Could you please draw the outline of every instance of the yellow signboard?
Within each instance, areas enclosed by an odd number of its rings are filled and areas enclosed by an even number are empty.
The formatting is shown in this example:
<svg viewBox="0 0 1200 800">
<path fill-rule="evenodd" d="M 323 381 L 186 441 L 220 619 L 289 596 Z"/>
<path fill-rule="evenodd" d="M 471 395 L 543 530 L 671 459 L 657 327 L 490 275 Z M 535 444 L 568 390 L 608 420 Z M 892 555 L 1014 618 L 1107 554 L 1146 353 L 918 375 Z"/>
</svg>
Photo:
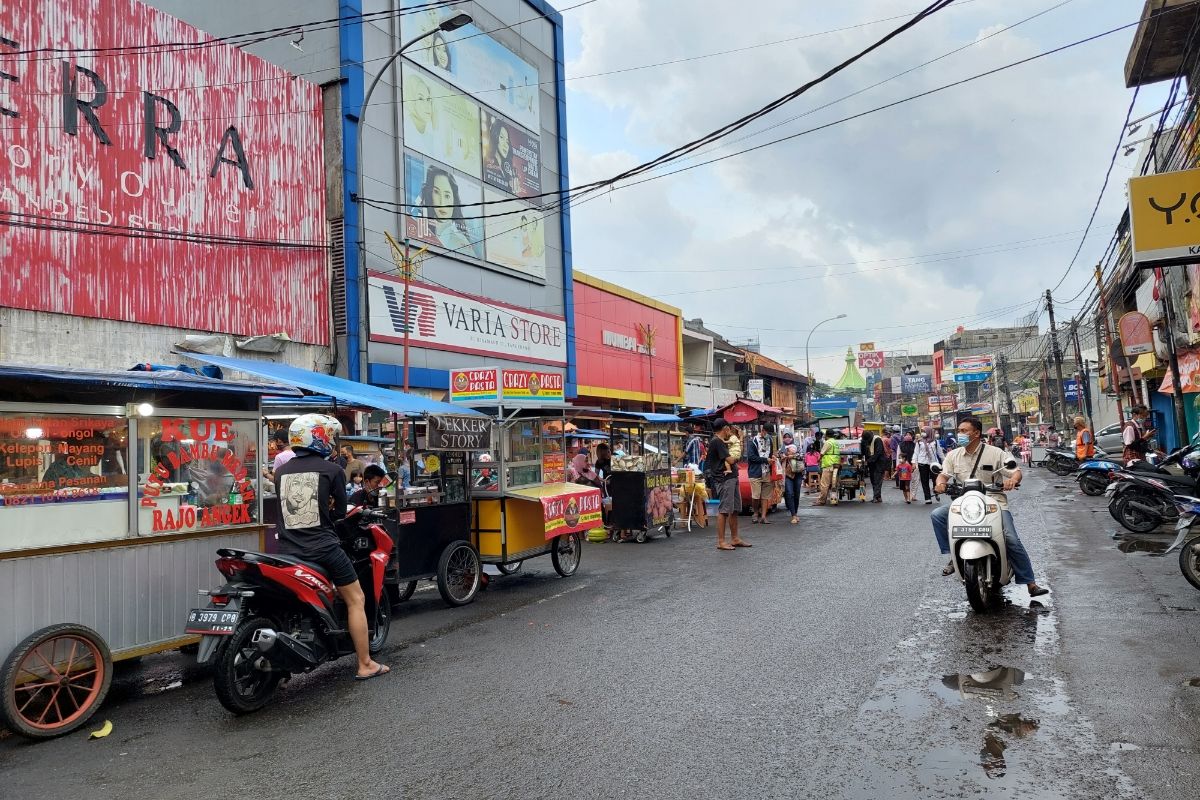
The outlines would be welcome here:
<svg viewBox="0 0 1200 800">
<path fill-rule="evenodd" d="M 875 350 L 875 346 L 873 342 L 859 344 L 860 352 L 869 352 Z"/>
<path fill-rule="evenodd" d="M 1200 168 L 1129 179 L 1129 194 L 1134 264 L 1194 261 L 1200 257 Z"/>
</svg>

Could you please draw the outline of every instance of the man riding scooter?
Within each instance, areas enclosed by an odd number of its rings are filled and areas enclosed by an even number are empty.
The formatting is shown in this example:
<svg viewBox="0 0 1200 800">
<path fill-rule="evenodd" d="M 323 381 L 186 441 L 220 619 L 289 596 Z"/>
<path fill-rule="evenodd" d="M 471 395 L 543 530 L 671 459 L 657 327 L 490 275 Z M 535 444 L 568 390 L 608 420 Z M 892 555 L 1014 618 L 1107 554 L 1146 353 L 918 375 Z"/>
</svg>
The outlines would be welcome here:
<svg viewBox="0 0 1200 800">
<path fill-rule="evenodd" d="M 991 485 L 994 477 L 1003 470 L 1007 455 L 1003 450 L 985 443 L 982 438 L 982 424 L 978 419 L 968 418 L 958 426 L 957 447 L 946 455 L 934 489 L 937 494 L 947 493 L 949 479 L 953 477 L 964 483 L 969 480 L 979 480 Z M 1031 561 L 1017 534 L 1012 516 L 1007 507 L 1007 496 L 1001 492 L 988 495 L 997 501 L 1001 507 L 1008 562 L 1011 566 L 1016 580 L 1025 584 L 1031 598 L 1047 594 L 1050 590 L 1035 583 Z M 949 505 L 941 505 L 932 512 L 931 520 L 940 551 L 943 556 L 950 556 L 949 527 Z M 1010 491 L 1019 485 L 1023 477 L 1020 468 L 1015 468 L 1004 481 L 1003 490 Z M 952 562 L 941 571 L 945 577 L 955 573 Z"/>
<path fill-rule="evenodd" d="M 335 418 L 319 414 L 306 414 L 296 419 L 289 428 L 289 443 L 297 455 L 275 472 L 276 491 L 281 500 L 280 549 L 283 554 L 318 564 L 324 568 L 347 606 L 349 632 L 355 648 L 358 663 L 356 680 L 364 680 L 386 674 L 390 669 L 370 658 L 368 628 L 365 610 L 366 599 L 353 563 L 343 550 L 334 528 L 334 521 L 345 515 L 347 502 L 344 470 L 327 458 L 335 452 L 336 438 L 341 432 L 341 423 Z"/>
</svg>

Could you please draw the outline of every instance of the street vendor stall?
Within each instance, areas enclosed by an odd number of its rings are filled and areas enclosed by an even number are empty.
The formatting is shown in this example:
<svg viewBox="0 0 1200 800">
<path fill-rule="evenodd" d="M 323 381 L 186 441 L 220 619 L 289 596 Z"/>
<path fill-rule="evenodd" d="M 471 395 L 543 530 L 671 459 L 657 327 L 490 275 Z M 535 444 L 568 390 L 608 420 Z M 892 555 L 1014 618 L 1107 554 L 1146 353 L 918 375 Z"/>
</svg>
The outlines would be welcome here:
<svg viewBox="0 0 1200 800">
<path fill-rule="evenodd" d="M 476 488 L 472 497 L 474 532 L 481 560 L 507 574 L 516 571 L 526 559 L 550 554 L 554 568 L 563 578 L 575 574 L 582 555 L 582 533 L 601 523 L 601 492 L 597 488 L 566 482 L 568 425 L 565 416 L 561 374 L 498 367 L 451 371 L 450 403 L 487 411 L 495 419 L 495 449 L 477 453 L 470 466 Z"/>
<path fill-rule="evenodd" d="M 328 402 L 342 409 L 371 409 L 390 413 L 396 438 L 392 447 L 408 482 L 399 481 L 382 492 L 378 502 L 389 512 L 384 526 L 395 545 L 385 576 L 386 591 L 394 604 L 410 599 L 420 579 L 435 579 L 442 599 L 450 606 L 463 606 L 474 599 L 483 583 L 478 544 L 472 533 L 471 479 L 470 464 L 473 455 L 492 447 L 492 420 L 477 411 L 274 363 L 195 354 L 191 357 L 225 369 L 257 375 L 316 394 L 317 402 Z M 380 437 L 352 436 L 349 441 L 382 443 Z M 311 410 L 312 397 L 296 406 Z"/>
<path fill-rule="evenodd" d="M 642 544 L 656 531 L 670 537 L 674 523 L 674 505 L 672 495 L 672 479 L 673 451 L 682 454 L 682 433 L 675 430 L 681 420 L 675 415 L 632 412 L 608 412 L 611 418 L 608 424 L 612 457 L 612 472 L 606 478 L 608 492 L 612 499 L 609 526 L 613 542 L 633 537 Z"/>
<path fill-rule="evenodd" d="M 195 639 L 182 634 L 182 622 L 195 597 L 197 576 L 211 572 L 216 548 L 262 549 L 260 490 L 261 395 L 296 393 L 284 386 L 219 380 L 179 369 L 138 368 L 124 372 L 0 365 L 0 586 L 0 659 L 0 723 L 32 739 L 61 735 L 84 725 L 104 699 L 112 678 L 113 662 L 180 646 Z"/>
<path fill-rule="evenodd" d="M 744 514 L 751 514 L 751 487 L 744 455 L 749 438 L 756 434 L 760 425 L 766 423 L 773 426 L 775 433 L 772 437 L 772 451 L 777 451 L 780 445 L 779 424 L 784 410 L 747 399 L 741 398 L 726 406 L 708 411 L 701 415 L 693 415 L 692 420 L 711 420 L 722 419 L 735 427 L 743 448 L 743 458 L 739 468 L 739 486 Z M 782 499 L 782 480 L 773 484 L 774 492 L 768 507 L 773 510 Z"/>
</svg>

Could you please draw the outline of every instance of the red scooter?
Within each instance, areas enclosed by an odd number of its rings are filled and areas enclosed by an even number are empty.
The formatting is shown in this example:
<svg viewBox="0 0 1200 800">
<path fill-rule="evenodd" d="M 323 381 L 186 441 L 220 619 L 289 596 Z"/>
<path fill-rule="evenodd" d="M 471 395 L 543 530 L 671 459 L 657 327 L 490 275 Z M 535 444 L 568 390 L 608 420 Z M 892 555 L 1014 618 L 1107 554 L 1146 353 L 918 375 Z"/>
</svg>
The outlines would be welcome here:
<svg viewBox="0 0 1200 800">
<path fill-rule="evenodd" d="M 228 580 L 220 589 L 199 592 L 210 599 L 207 608 L 190 610 L 185 632 L 202 635 L 196 662 L 214 664 L 214 688 L 221 704 L 235 714 L 249 713 L 265 707 L 282 680 L 354 652 L 347 624 L 347 609 L 325 571 L 318 565 L 288 556 L 222 548 L 218 550 L 217 568 Z M 384 573 L 394 545 L 380 523 L 386 513 L 360 507 L 352 510 L 335 526 L 344 549 L 354 563 L 367 600 L 366 611 L 370 636 L 370 653 L 381 652 L 390 630 L 391 608 L 384 595 Z"/>
</svg>

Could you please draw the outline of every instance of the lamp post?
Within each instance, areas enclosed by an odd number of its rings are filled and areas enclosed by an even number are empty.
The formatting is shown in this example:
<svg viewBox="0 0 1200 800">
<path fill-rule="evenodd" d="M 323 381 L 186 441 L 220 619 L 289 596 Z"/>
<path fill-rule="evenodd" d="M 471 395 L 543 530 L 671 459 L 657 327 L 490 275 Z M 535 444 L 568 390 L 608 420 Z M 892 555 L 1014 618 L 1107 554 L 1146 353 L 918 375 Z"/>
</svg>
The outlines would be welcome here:
<svg viewBox="0 0 1200 800">
<path fill-rule="evenodd" d="M 845 318 L 847 315 L 843 313 L 833 317 L 818 322 L 810 331 L 806 340 L 805 348 L 806 366 L 806 373 L 809 385 L 809 412 L 810 418 L 812 413 L 812 408 L 811 403 L 813 387 L 813 381 L 809 356 L 809 343 L 815 330 L 827 322 Z"/>
<path fill-rule="evenodd" d="M 357 280 L 362 307 L 357 322 L 359 333 L 359 351 L 355 356 L 358 361 L 359 380 L 367 383 L 367 342 L 369 335 L 369 323 L 366 312 L 367 298 L 367 256 L 365 244 L 365 206 L 363 202 L 364 168 L 363 159 L 363 147 L 366 111 L 374 90 L 383 76 L 397 59 L 413 45 L 440 32 L 452 32 L 474 21 L 469 14 L 461 13 L 443 22 L 437 27 L 411 39 L 400 46 L 381 67 L 370 84 L 364 96 L 357 122 L 356 149 L 357 193 L 353 196 L 357 207 L 357 215 L 359 246 L 359 266 Z M 404 309 L 406 329 L 409 324 L 407 301 Z M 407 354 L 405 367 L 407 372 Z"/>
</svg>

